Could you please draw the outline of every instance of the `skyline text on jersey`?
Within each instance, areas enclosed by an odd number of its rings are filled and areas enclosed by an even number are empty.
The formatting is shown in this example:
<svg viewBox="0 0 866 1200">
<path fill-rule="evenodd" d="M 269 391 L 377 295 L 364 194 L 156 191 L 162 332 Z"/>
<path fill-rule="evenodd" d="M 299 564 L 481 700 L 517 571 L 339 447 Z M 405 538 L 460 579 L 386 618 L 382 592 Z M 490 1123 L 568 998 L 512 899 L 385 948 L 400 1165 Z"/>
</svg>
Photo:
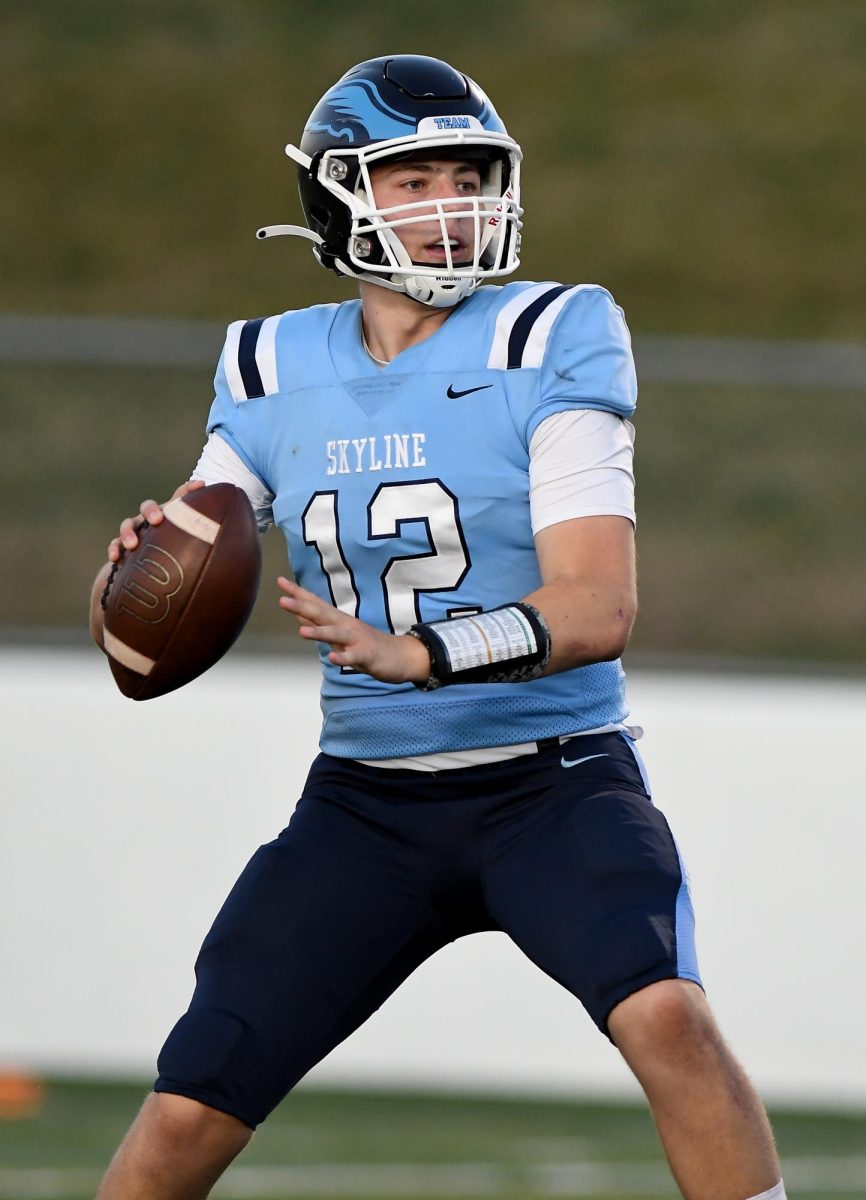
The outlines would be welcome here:
<svg viewBox="0 0 866 1200">
<path fill-rule="evenodd" d="M 423 432 L 383 434 L 384 446 L 377 445 L 377 436 L 329 440 L 326 444 L 327 475 L 359 473 L 366 471 L 392 470 L 426 467 L 427 463 L 424 450 L 426 436 Z"/>
</svg>

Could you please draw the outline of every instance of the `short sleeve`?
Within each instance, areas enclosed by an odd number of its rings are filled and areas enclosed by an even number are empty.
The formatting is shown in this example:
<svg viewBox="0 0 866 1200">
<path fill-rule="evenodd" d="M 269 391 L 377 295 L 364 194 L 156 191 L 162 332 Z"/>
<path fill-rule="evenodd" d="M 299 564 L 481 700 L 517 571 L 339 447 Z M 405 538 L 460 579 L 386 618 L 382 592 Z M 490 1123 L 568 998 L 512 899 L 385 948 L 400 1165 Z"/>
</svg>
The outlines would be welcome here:
<svg viewBox="0 0 866 1200">
<path fill-rule="evenodd" d="M 637 397 L 637 385 L 629 331 L 622 310 L 605 289 L 595 285 L 585 285 L 574 289 L 552 326 L 542 362 L 538 405 L 531 414 L 525 431 L 527 439 L 531 438 L 540 421 L 555 412 L 570 409 L 596 409 L 627 419 L 634 413 Z"/>
</svg>

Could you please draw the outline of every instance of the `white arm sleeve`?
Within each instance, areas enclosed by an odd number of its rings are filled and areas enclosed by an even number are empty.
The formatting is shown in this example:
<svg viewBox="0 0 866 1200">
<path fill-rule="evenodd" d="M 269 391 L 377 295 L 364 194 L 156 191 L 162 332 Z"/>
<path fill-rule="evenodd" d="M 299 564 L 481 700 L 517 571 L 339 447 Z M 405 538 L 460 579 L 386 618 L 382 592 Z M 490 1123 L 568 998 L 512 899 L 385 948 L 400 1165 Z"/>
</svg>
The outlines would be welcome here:
<svg viewBox="0 0 866 1200">
<path fill-rule="evenodd" d="M 207 484 L 230 482 L 240 487 L 246 492 L 254 512 L 260 533 L 266 531 L 274 522 L 272 507 L 274 495 L 246 465 L 234 450 L 216 433 L 211 433 L 191 477 L 202 480 Z"/>
<path fill-rule="evenodd" d="M 541 422 L 530 440 L 530 506 L 533 534 L 551 525 L 573 518 L 596 515 L 622 515 L 635 523 L 633 457 L 634 430 L 630 422 L 609 412 L 590 409 L 570 409 L 552 415 Z"/>
</svg>

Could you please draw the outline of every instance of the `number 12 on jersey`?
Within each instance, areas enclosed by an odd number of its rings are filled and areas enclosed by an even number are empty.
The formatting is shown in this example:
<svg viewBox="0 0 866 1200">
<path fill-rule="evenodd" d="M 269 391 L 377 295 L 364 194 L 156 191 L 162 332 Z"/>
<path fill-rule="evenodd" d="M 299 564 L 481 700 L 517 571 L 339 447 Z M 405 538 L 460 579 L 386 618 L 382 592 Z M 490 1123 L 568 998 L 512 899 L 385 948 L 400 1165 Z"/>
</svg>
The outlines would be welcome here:
<svg viewBox="0 0 866 1200">
<path fill-rule="evenodd" d="M 367 536 L 371 542 L 387 539 L 401 540 L 403 524 L 421 521 L 426 527 L 429 550 L 420 554 L 393 554 L 381 574 L 386 622 L 392 633 L 404 633 L 421 618 L 418 602 L 419 593 L 453 590 L 459 586 L 472 564 L 460 522 L 458 500 L 439 479 L 379 485 L 367 505 Z M 327 580 L 333 604 L 343 612 L 358 617 L 361 601 L 355 575 L 341 545 L 338 491 L 315 492 L 302 515 L 304 544 L 315 547 Z"/>
</svg>

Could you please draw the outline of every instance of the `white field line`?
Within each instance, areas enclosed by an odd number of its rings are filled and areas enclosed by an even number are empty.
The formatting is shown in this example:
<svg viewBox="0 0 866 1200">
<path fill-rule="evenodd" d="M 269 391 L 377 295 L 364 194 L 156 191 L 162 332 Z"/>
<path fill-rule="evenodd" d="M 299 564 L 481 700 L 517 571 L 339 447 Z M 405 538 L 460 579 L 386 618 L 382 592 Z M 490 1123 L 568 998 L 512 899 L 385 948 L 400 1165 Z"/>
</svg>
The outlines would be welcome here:
<svg viewBox="0 0 866 1200">
<path fill-rule="evenodd" d="M 540 1196 L 573 1197 L 604 1194 L 612 1199 L 627 1195 L 673 1196 L 673 1180 L 661 1163 L 617 1163 L 597 1161 L 593 1162 L 543 1163 L 505 1168 L 489 1163 L 429 1164 L 312 1164 L 300 1166 L 238 1166 L 230 1168 L 213 1192 L 214 1200 L 271 1200 L 295 1196 L 406 1196 L 410 1197 L 499 1196 L 519 1190 Z M 866 1193 L 866 1155 L 788 1159 L 784 1165 L 787 1188 L 820 1195 L 832 1193 L 862 1198 Z M 69 1195 L 94 1193 L 101 1173 L 88 1168 L 0 1168 L 0 1197 L 4 1200 L 68 1200 Z"/>
<path fill-rule="evenodd" d="M 0 1168 L 0 1196 L 5 1200 L 66 1200 L 70 1194 L 84 1194 L 93 1193 L 98 1185 L 100 1173 L 89 1168 Z"/>
<path fill-rule="evenodd" d="M 256 1200 L 294 1195 L 363 1196 L 496 1196 L 502 1194 L 506 1182 L 499 1168 L 487 1163 L 462 1163 L 458 1164 L 317 1164 L 293 1167 L 236 1167 L 229 1170 L 214 1190 L 215 1200 Z"/>
</svg>

